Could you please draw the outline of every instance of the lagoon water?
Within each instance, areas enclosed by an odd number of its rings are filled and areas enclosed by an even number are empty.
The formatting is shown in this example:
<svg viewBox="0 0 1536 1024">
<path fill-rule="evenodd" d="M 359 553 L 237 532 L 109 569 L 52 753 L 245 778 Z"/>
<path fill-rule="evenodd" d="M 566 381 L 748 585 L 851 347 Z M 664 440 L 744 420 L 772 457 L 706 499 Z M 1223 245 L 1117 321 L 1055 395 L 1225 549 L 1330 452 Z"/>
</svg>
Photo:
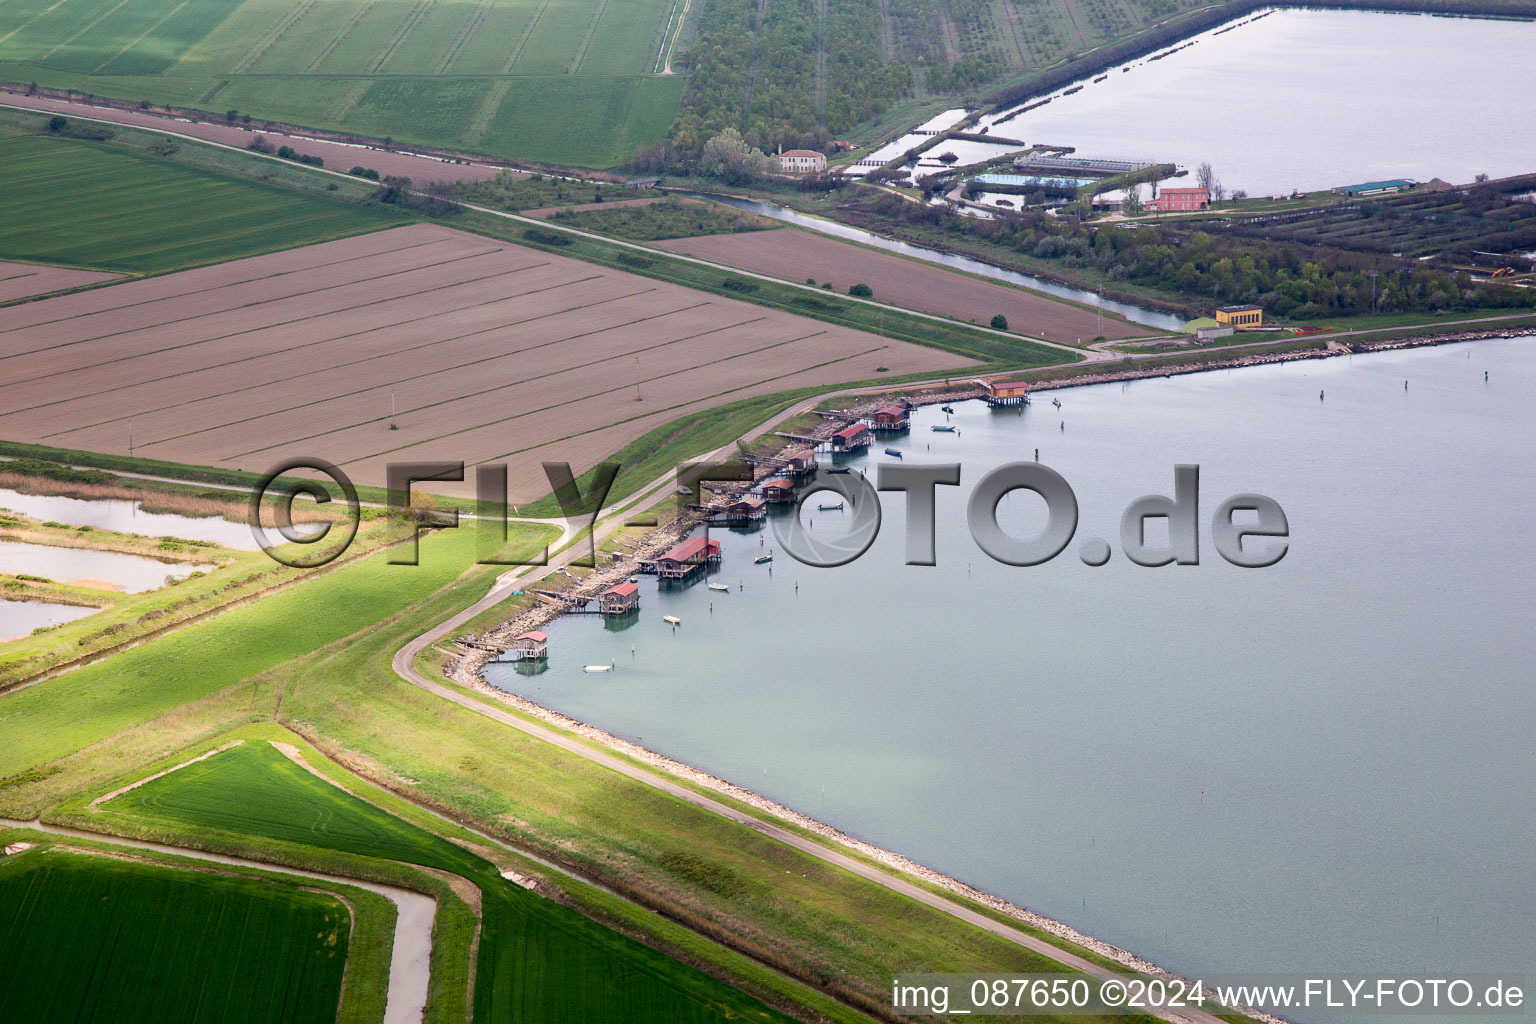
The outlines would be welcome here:
<svg viewBox="0 0 1536 1024">
<path fill-rule="evenodd" d="M 142 512 L 139 501 L 127 500 L 78 499 L 64 496 L 27 494 L 10 489 L 0 489 L 0 509 L 5 509 L 45 521 L 55 521 L 74 526 L 88 526 L 120 532 L 154 537 L 167 536 L 190 540 L 208 541 L 239 550 L 256 550 L 258 546 L 248 525 L 227 520 L 221 517 L 193 517 L 167 513 Z"/>
<path fill-rule="evenodd" d="M 195 571 L 205 572 L 215 567 L 211 564 L 166 563 L 153 558 L 117 552 L 0 540 L 0 571 L 33 575 L 65 583 L 81 580 L 103 581 L 125 592 L 136 593 L 162 586 L 168 577 L 182 578 Z"/>
<path fill-rule="evenodd" d="M 947 416 L 930 406 L 897 445 L 911 462 L 961 461 L 962 487 L 940 489 L 936 568 L 903 566 L 904 512 L 898 495 L 886 495 L 880 539 L 860 560 L 838 569 L 808 569 L 780 553 L 772 568 L 750 564 L 774 534 L 724 531 L 726 594 L 699 585 L 661 592 L 645 577 L 639 617 L 625 624 L 572 616 L 550 626 L 552 659 L 538 675 L 493 665 L 496 684 L 694 765 L 1180 971 L 1526 970 L 1536 946 L 1536 629 L 1536 417 L 1536 337 L 1323 360 L 1064 390 L 1011 413 L 965 402 L 949 418 L 959 435 L 931 432 Z M 1274 568 L 1242 571 L 1217 557 L 1203 524 L 1200 566 L 1134 567 L 1117 549 L 1119 513 L 1137 495 L 1171 492 L 1174 464 L 1200 463 L 1203 522 L 1226 495 L 1253 490 L 1274 497 L 1290 516 L 1290 553 Z M 1024 570 L 990 562 L 964 530 L 964 499 L 988 468 L 1034 454 L 1074 486 L 1082 513 L 1074 545 L 1048 565 Z M 1003 520 L 1021 534 L 1040 517 L 1036 499 L 1023 491 L 1003 500 Z M 1090 536 L 1116 541 L 1109 565 L 1090 569 L 1075 554 Z M 807 512 L 813 531 L 832 530 L 841 513 Z M 613 660 L 616 673 L 588 676 L 581 666 Z M 888 461 L 879 442 L 858 469 Z"/>
<path fill-rule="evenodd" d="M 1083 90 L 996 126 L 993 132 L 1024 141 L 1075 146 L 1080 156 L 1174 162 L 1191 169 L 1208 160 L 1229 189 L 1242 188 L 1255 195 L 1392 178 L 1470 182 L 1477 173 L 1501 176 L 1536 171 L 1536 111 L 1528 100 L 1536 91 L 1536 22 L 1357 11 L 1283 9 L 1217 36 L 1214 30 L 1195 37 L 1195 44 L 1154 62 L 1140 57 L 1125 70 L 1111 68 L 1104 82 L 1082 81 Z"/>
<path fill-rule="evenodd" d="M 36 628 L 62 623 L 91 614 L 98 609 L 91 607 L 44 602 L 19 601 L 0 598 L 0 642 L 26 636 Z"/>
</svg>

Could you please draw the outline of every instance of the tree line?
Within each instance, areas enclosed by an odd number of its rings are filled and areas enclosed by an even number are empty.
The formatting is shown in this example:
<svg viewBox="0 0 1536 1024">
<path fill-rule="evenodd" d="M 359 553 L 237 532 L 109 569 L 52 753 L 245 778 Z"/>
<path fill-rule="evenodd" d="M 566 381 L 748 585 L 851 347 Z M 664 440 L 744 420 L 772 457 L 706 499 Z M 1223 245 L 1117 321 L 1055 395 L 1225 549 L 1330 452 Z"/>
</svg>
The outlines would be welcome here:
<svg viewBox="0 0 1536 1024">
<path fill-rule="evenodd" d="M 1025 256 L 1058 264 L 1064 271 L 1096 271 L 1108 282 L 1124 282 L 1155 290 L 1181 309 L 1192 310 L 1219 305 L 1256 302 L 1273 315 L 1301 320 L 1378 312 L 1433 312 L 1536 307 L 1536 291 L 1488 283 L 1474 283 L 1467 274 L 1417 266 L 1404 260 L 1222 235 L 1165 224 L 1094 224 L 1037 210 L 1001 215 L 989 221 L 964 217 L 940 207 L 919 205 L 885 194 L 866 207 L 878 217 L 937 230 L 949 235 L 974 237 Z"/>
</svg>

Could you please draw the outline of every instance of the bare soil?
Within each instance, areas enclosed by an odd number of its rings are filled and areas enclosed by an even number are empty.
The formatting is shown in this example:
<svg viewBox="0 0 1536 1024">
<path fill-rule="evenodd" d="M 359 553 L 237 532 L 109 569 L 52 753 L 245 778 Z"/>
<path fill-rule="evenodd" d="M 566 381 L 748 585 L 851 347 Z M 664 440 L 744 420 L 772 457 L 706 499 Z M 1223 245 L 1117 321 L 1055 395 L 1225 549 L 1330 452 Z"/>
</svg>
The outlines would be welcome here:
<svg viewBox="0 0 1536 1024">
<path fill-rule="evenodd" d="M 870 378 L 882 364 L 893 374 L 957 369 L 972 363 L 964 358 L 434 225 L 421 224 L 35 302 L 7 311 L 0 328 L 0 437 L 50 446 L 126 454 L 142 457 L 263 472 L 284 458 L 315 455 L 341 466 L 358 484 L 384 485 L 387 463 L 430 460 L 508 462 L 512 502 L 530 501 L 548 491 L 542 461 L 566 461 L 579 472 L 655 427 L 721 403 L 775 391 Z M 454 495 L 474 493 L 471 480 L 432 488 Z"/>
<path fill-rule="evenodd" d="M 1101 333 L 1109 339 L 1144 336 L 1149 329 L 1105 314 L 1101 327 L 1099 313 L 1003 283 L 985 281 L 932 264 L 928 264 L 797 229 L 785 228 L 767 231 L 686 238 L 654 243 L 656 247 L 796 282 L 814 278 L 817 283 L 829 282 L 842 295 L 857 282 L 870 285 L 875 300 L 987 326 L 994 314 L 1004 314 L 1012 331 L 1068 344 L 1087 343 Z"/>
<path fill-rule="evenodd" d="M 30 296 L 49 293 L 115 279 L 122 276 L 114 273 L 66 268 L 44 265 L 0 261 L 0 303 Z"/>
</svg>

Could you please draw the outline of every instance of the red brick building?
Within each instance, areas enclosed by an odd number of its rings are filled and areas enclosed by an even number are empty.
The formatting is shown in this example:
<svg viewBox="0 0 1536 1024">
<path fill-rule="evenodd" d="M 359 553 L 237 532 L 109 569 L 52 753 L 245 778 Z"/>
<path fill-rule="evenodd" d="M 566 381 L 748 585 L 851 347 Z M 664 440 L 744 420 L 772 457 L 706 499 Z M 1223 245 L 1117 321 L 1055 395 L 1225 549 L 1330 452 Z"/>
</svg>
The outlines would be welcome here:
<svg viewBox="0 0 1536 1024">
<path fill-rule="evenodd" d="M 1210 204 L 1210 194 L 1208 189 L 1196 187 L 1192 188 L 1164 188 L 1159 191 L 1157 197 L 1146 204 L 1147 211 L 1168 212 L 1188 212 L 1208 209 Z"/>
</svg>

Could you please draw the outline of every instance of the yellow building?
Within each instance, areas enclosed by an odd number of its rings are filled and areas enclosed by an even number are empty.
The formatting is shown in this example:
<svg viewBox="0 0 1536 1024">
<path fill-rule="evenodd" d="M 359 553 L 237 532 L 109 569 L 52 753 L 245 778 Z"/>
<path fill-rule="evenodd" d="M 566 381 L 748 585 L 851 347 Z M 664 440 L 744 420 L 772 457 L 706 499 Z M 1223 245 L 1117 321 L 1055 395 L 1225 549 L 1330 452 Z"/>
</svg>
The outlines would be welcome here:
<svg viewBox="0 0 1536 1024">
<path fill-rule="evenodd" d="M 1237 305 L 1218 308 L 1215 312 L 1215 318 L 1218 324 L 1231 327 L 1235 330 L 1240 330 L 1256 328 L 1262 326 L 1263 312 L 1261 306 L 1251 305 Z"/>
</svg>

